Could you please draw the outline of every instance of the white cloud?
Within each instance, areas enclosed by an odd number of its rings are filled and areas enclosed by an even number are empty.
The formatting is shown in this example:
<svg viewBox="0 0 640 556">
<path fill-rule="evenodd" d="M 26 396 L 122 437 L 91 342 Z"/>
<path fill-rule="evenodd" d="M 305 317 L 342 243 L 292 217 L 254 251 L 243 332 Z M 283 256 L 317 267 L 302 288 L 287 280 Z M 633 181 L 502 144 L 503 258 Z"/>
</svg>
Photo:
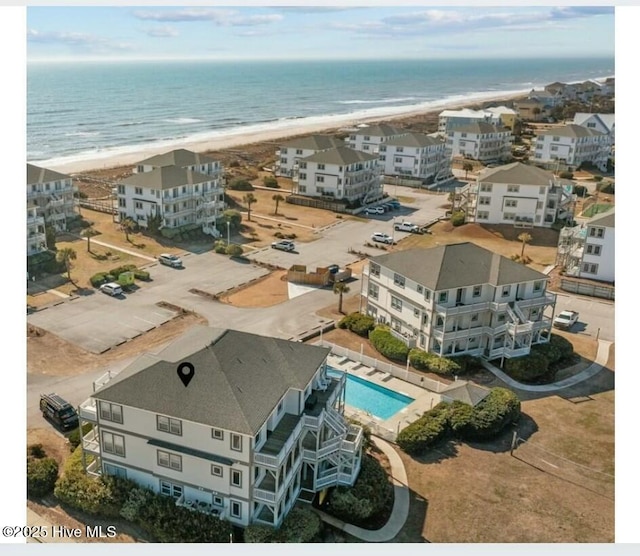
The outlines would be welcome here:
<svg viewBox="0 0 640 556">
<path fill-rule="evenodd" d="M 179 32 L 174 28 L 170 26 L 166 25 L 164 26 L 149 28 L 144 31 L 147 35 L 156 38 L 173 38 L 179 36 Z"/>
<path fill-rule="evenodd" d="M 266 25 L 281 21 L 284 17 L 279 14 L 270 14 L 240 15 L 237 11 L 221 9 L 204 9 L 190 8 L 171 11 L 160 11 L 138 10 L 133 12 L 134 17 L 143 20 L 151 21 L 180 23 L 185 22 L 210 22 L 220 26 L 251 26 Z"/>
<path fill-rule="evenodd" d="M 103 53 L 132 50 L 135 47 L 130 43 L 110 39 L 89 33 L 71 32 L 41 32 L 36 29 L 28 29 L 27 34 L 27 42 L 64 45 L 95 53 Z"/>
</svg>

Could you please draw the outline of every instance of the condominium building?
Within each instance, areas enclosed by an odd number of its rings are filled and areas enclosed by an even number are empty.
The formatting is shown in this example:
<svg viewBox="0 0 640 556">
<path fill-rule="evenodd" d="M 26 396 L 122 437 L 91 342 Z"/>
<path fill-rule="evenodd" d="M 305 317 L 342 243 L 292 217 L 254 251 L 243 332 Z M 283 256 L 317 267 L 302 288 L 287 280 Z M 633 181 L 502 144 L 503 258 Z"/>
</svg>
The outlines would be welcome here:
<svg viewBox="0 0 640 556">
<path fill-rule="evenodd" d="M 254 523 L 278 526 L 298 499 L 311 501 L 316 492 L 337 485 L 352 486 L 361 466 L 363 432 L 361 427 L 349 424 L 343 416 L 345 379 L 329 376 L 326 366 L 330 349 L 236 331 L 199 326 L 192 329 L 156 355 L 144 354 L 114 377 L 98 379 L 90 398 L 79 406 L 80 424 L 90 423 L 94 426 L 82 439 L 83 464 L 87 473 L 123 476 L 156 492 L 175 498 L 177 505 L 220 516 L 241 527 Z M 181 373 L 190 376 L 190 382 L 183 382 Z"/>
<path fill-rule="evenodd" d="M 530 165 L 517 162 L 483 170 L 477 177 L 475 181 L 457 190 L 458 205 L 466 214 L 466 221 L 490 224 L 512 224 L 523 227 L 551 227 L 555 221 L 572 217 L 572 211 L 574 199 L 572 182 L 557 178 L 553 173 Z"/>
<path fill-rule="evenodd" d="M 477 122 L 482 122 L 496 125 L 500 125 L 501 121 L 500 114 L 489 110 L 475 110 L 466 108 L 458 110 L 444 110 L 439 114 L 438 129 L 438 133 L 445 136 L 451 131 L 457 128 L 464 127 Z"/>
<path fill-rule="evenodd" d="M 36 206 L 27 206 L 27 257 L 47 250 L 46 240 L 45 225 L 44 217 L 39 215 Z"/>
<path fill-rule="evenodd" d="M 426 249 L 411 249 L 373 257 L 364 269 L 361 292 L 364 311 L 378 321 L 389 325 L 394 335 L 408 344 L 442 356 L 466 353 L 488 359 L 515 357 L 528 354 L 532 345 L 549 342 L 556 297 L 547 291 L 548 276 L 471 243 L 460 243 Z"/>
<path fill-rule="evenodd" d="M 443 139 L 419 133 L 409 132 L 404 135 L 391 138 L 379 146 L 379 160 L 385 175 L 398 176 L 407 176 L 418 178 L 427 184 L 443 181 L 451 176 L 451 162 L 446 152 L 446 145 Z"/>
<path fill-rule="evenodd" d="M 611 155 L 612 137 L 595 129 L 574 124 L 570 124 L 539 132 L 536 139 L 534 155 L 532 161 L 538 163 L 563 163 L 572 167 L 577 167 L 586 162 L 590 163 L 602 171 L 607 171 L 607 162 Z"/>
<path fill-rule="evenodd" d="M 455 128 L 447 133 L 446 149 L 450 157 L 464 157 L 473 159 L 483 162 L 490 162 L 501 161 L 509 158 L 511 154 L 511 147 L 512 137 L 511 130 L 484 122 L 475 122 L 468 125 Z"/>
<path fill-rule="evenodd" d="M 610 135 L 613 143 L 615 143 L 615 114 L 578 113 L 577 112 L 574 116 L 573 124 L 579 125 L 586 128 L 591 129 Z"/>
<path fill-rule="evenodd" d="M 298 164 L 300 160 L 316 153 L 338 147 L 345 146 L 342 140 L 332 136 L 324 135 L 314 135 L 291 140 L 283 144 L 276 152 L 275 174 L 281 176 L 292 177 L 298 168 Z"/>
<path fill-rule="evenodd" d="M 135 168 L 135 173 L 140 173 L 149 172 L 159 168 L 173 166 L 201 174 L 207 175 L 212 177 L 216 188 L 223 187 L 223 168 L 220 162 L 207 155 L 198 153 L 184 149 L 177 149 L 168 152 L 150 157 L 138 163 Z"/>
<path fill-rule="evenodd" d="M 299 169 L 293 178 L 294 184 L 294 193 L 312 197 L 319 197 L 332 200 L 343 200 L 353 204 L 365 204 L 381 199 L 383 195 L 383 188 L 381 170 L 378 160 L 378 154 L 371 154 L 345 147 L 338 147 L 314 154 L 299 161 Z"/>
<path fill-rule="evenodd" d="M 374 154 L 378 154 L 380 145 L 387 142 L 389 140 L 406 134 L 409 131 L 386 124 L 377 124 L 374 125 L 359 127 L 351 131 L 349 137 L 345 140 L 346 146 L 356 150 Z"/>
<path fill-rule="evenodd" d="M 73 180 L 71 176 L 30 164 L 27 164 L 27 202 L 29 206 L 35 207 L 37 216 L 42 217 L 46 225 L 50 225 L 58 232 L 67 230 L 67 220 L 76 216 L 74 196 L 77 189 L 73 184 Z"/>
<path fill-rule="evenodd" d="M 590 279 L 608 282 L 615 282 L 615 209 L 612 208 L 603 214 L 598 214 L 582 225 L 571 228 L 566 227 L 561 230 L 558 246 L 558 257 L 556 263 L 564 269 L 567 276 Z"/>
</svg>

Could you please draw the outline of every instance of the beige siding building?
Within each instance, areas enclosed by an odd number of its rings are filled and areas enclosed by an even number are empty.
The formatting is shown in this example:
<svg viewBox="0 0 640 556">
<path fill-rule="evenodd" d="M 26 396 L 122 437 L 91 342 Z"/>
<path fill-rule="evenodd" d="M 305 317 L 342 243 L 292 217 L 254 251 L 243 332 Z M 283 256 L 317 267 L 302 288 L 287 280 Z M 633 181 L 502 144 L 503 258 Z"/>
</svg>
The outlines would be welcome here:
<svg viewBox="0 0 640 556">
<path fill-rule="evenodd" d="M 310 136 L 292 140 L 282 145 L 276 152 L 275 174 L 280 176 L 293 177 L 298 168 L 299 161 L 314 154 L 334 148 L 346 146 L 342 140 L 332 136 L 322 135 L 313 135 Z"/>
</svg>

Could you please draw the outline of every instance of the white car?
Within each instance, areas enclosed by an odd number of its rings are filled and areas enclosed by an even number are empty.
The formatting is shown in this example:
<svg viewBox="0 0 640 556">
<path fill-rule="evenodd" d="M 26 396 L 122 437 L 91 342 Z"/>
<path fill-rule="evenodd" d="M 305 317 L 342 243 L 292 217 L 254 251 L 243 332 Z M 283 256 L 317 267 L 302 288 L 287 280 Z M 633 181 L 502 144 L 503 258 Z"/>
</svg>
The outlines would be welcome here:
<svg viewBox="0 0 640 556">
<path fill-rule="evenodd" d="M 384 214 L 385 212 L 384 208 L 380 206 L 375 206 L 377 207 L 370 207 L 366 208 L 364 212 L 368 215 L 371 214 Z"/>
<path fill-rule="evenodd" d="M 399 223 L 396 223 L 393 228 L 397 231 L 403 231 L 415 233 L 419 233 L 420 229 L 417 225 L 410 222 L 403 222 Z"/>
<path fill-rule="evenodd" d="M 372 234 L 371 239 L 375 242 L 383 243 L 388 244 L 392 244 L 393 242 L 393 238 L 387 234 L 379 232 L 375 232 L 377 233 Z"/>
<path fill-rule="evenodd" d="M 117 296 L 123 293 L 122 287 L 118 284 L 114 282 L 110 282 L 112 283 L 107 283 L 100 286 L 100 291 L 108 295 L 113 296 Z"/>
<path fill-rule="evenodd" d="M 271 244 L 271 248 L 291 252 L 295 250 L 295 245 L 293 241 L 289 240 L 279 240 L 281 241 L 274 242 Z"/>
<path fill-rule="evenodd" d="M 175 268 L 180 268 L 183 264 L 181 259 L 177 255 L 169 254 L 162 254 L 157 258 L 161 264 Z"/>
<path fill-rule="evenodd" d="M 577 322 L 579 317 L 579 313 L 575 311 L 570 311 L 566 310 L 568 311 L 563 311 L 556 316 L 553 321 L 553 326 L 557 328 L 567 330 L 573 326 Z"/>
</svg>

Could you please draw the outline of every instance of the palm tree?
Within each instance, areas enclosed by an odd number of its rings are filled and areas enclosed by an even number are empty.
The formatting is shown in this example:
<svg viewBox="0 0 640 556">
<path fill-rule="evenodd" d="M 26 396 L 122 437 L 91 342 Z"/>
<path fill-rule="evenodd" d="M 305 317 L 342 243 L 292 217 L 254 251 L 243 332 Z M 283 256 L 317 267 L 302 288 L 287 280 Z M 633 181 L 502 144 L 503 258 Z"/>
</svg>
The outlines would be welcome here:
<svg viewBox="0 0 640 556">
<path fill-rule="evenodd" d="M 275 211 L 274 215 L 278 215 L 278 208 L 279 202 L 280 202 L 285 200 L 283 196 L 280 194 L 274 194 L 271 199 L 275 201 Z"/>
<path fill-rule="evenodd" d="M 523 258 L 526 244 L 530 242 L 533 238 L 532 237 L 529 233 L 525 232 L 523 232 L 516 238 L 522 242 L 522 248 L 520 257 Z"/>
<path fill-rule="evenodd" d="M 254 193 L 247 193 L 243 198 L 243 200 L 247 206 L 248 214 L 248 221 L 251 221 L 251 205 L 256 202 L 257 202 L 257 198 L 252 194 Z"/>
<path fill-rule="evenodd" d="M 127 242 L 131 241 L 129 239 L 129 234 L 133 232 L 135 228 L 136 224 L 130 217 L 126 217 L 121 223 L 121 227 L 125 234 L 126 240 Z"/>
<path fill-rule="evenodd" d="M 64 263 L 69 281 L 72 281 L 70 274 L 71 266 L 71 261 L 77 259 L 77 253 L 73 248 L 67 247 L 61 249 L 57 251 L 56 256 L 56 261 L 60 263 Z"/>
<path fill-rule="evenodd" d="M 469 162 L 464 162 L 462 166 L 462 168 L 465 172 L 465 180 L 467 179 L 468 173 L 468 172 L 473 170 L 473 164 Z"/>
<path fill-rule="evenodd" d="M 342 308 L 343 304 L 343 294 L 348 293 L 350 290 L 349 286 L 343 282 L 335 282 L 333 288 L 334 294 L 339 295 L 338 313 L 342 313 L 343 312 Z"/>
<path fill-rule="evenodd" d="M 91 253 L 91 237 L 93 237 L 100 234 L 99 233 L 92 225 L 82 231 L 82 236 L 86 238 L 87 240 L 87 251 Z"/>
</svg>

